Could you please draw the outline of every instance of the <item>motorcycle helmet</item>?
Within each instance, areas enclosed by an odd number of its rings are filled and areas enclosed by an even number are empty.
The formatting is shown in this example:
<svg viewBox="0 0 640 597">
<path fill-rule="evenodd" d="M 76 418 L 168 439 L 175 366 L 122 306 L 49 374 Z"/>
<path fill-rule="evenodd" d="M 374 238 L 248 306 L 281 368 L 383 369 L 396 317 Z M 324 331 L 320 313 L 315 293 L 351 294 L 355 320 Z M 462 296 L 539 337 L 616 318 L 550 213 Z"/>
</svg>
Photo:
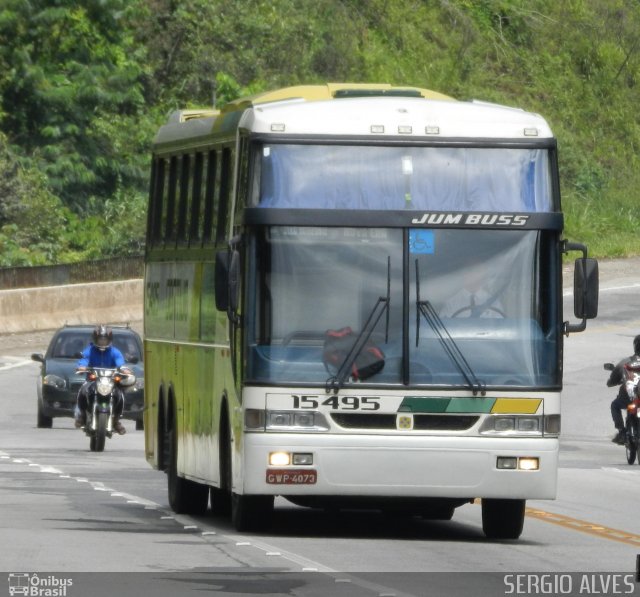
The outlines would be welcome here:
<svg viewBox="0 0 640 597">
<path fill-rule="evenodd" d="M 104 351 L 110 346 L 112 342 L 113 336 L 112 330 L 108 327 L 101 324 L 96 326 L 92 334 L 93 343 L 99 350 Z"/>
<path fill-rule="evenodd" d="M 634 354 L 640 356 L 640 335 L 638 335 L 633 339 Z"/>
</svg>

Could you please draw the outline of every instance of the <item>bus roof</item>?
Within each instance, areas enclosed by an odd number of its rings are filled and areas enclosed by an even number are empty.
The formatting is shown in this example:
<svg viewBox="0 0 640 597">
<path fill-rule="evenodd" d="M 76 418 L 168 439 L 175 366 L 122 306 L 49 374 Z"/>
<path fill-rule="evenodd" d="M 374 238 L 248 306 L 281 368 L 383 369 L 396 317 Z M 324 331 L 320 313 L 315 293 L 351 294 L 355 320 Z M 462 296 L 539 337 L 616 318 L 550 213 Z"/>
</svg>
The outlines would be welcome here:
<svg viewBox="0 0 640 597">
<path fill-rule="evenodd" d="M 229 102 L 220 111 L 208 110 L 179 111 L 173 114 L 167 124 L 161 128 L 153 143 L 156 148 L 194 143 L 209 136 L 234 138 L 237 127 L 259 134 L 278 136 L 309 135 L 398 137 L 417 140 L 462 138 L 467 140 L 480 139 L 548 139 L 554 136 L 542 116 L 516 108 L 476 101 L 459 101 L 440 93 L 416 87 L 399 87 L 383 84 L 332 83 L 324 85 L 294 86 L 267 92 Z"/>
<path fill-rule="evenodd" d="M 428 89 L 406 86 L 393 86 L 389 84 L 342 83 L 330 83 L 322 85 L 316 85 L 294 86 L 266 92 L 243 98 L 230 102 L 223 108 L 223 112 L 242 110 L 262 104 L 279 101 L 297 99 L 308 101 L 328 100 L 337 98 L 386 96 L 387 97 L 417 97 L 425 99 L 433 99 L 455 101 L 454 98 L 445 95 Z"/>
</svg>

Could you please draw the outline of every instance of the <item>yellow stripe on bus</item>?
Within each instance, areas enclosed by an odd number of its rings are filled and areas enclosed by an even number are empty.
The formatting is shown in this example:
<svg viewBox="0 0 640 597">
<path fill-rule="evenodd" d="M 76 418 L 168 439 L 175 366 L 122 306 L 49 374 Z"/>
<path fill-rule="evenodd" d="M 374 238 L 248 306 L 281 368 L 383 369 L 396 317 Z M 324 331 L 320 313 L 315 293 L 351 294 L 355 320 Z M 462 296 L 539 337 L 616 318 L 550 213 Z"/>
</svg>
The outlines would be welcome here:
<svg viewBox="0 0 640 597">
<path fill-rule="evenodd" d="M 543 399 L 523 398 L 498 398 L 495 403 L 491 411 L 494 414 L 533 414 L 537 412 Z"/>
</svg>

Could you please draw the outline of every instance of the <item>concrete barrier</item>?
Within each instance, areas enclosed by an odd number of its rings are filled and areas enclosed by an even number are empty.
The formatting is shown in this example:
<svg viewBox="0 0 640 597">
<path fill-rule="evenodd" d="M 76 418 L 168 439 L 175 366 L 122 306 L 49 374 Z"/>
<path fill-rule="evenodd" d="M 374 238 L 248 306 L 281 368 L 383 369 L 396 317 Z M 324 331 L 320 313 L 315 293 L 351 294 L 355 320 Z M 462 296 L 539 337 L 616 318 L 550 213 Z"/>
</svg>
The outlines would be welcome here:
<svg viewBox="0 0 640 597">
<path fill-rule="evenodd" d="M 143 320 L 143 283 L 141 279 L 110 282 L 103 282 L 28 289 L 0 290 L 0 334 L 54 329 L 65 324 L 93 324 L 101 322 L 111 323 Z"/>
</svg>

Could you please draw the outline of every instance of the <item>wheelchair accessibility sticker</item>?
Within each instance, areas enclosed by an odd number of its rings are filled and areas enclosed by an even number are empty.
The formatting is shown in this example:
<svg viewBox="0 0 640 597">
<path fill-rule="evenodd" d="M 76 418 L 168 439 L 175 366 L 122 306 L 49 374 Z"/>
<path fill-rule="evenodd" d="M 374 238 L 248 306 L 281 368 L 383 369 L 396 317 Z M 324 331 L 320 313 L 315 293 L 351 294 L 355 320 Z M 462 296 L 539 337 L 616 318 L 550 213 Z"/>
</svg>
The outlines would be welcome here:
<svg viewBox="0 0 640 597">
<path fill-rule="evenodd" d="M 410 254 L 434 254 L 435 248 L 434 234 L 433 230 L 423 229 L 409 229 L 409 250 Z"/>
</svg>

